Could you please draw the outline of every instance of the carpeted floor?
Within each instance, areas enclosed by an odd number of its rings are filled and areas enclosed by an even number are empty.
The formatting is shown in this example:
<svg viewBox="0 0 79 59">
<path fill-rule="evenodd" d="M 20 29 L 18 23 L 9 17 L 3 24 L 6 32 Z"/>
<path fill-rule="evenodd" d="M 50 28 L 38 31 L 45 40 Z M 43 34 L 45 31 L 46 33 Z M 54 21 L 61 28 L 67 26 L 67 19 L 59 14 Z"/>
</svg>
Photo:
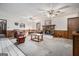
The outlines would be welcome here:
<svg viewBox="0 0 79 59">
<path fill-rule="evenodd" d="M 26 37 L 25 41 L 26 42 L 18 45 L 15 45 L 27 56 L 72 56 L 73 54 L 73 44 L 71 39 L 59 38 L 53 38 L 52 36 L 48 35 L 44 35 L 43 40 L 44 41 L 37 43 L 39 42 L 35 42 L 31 40 L 30 39 L 30 35 Z M 16 43 L 16 39 L 14 39 L 10 40 L 14 43 Z"/>
</svg>

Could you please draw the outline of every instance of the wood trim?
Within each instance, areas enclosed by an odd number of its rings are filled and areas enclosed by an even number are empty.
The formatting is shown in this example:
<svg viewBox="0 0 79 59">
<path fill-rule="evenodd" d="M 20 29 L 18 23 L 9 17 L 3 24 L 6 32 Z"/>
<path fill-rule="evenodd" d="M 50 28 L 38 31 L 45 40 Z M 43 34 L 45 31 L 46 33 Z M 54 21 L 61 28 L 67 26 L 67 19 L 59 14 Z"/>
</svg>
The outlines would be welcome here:
<svg viewBox="0 0 79 59">
<path fill-rule="evenodd" d="M 54 37 L 57 37 L 68 38 L 68 31 L 60 30 L 55 30 Z"/>
<path fill-rule="evenodd" d="M 54 37 L 57 37 L 68 38 L 68 31 L 60 30 L 55 30 Z M 14 37 L 14 30 L 9 30 L 5 33 L 7 33 L 6 36 L 7 37 Z M 29 30 L 23 30 L 21 31 L 29 32 Z M 34 31 L 35 33 L 35 30 L 30 30 L 32 33 Z"/>
<path fill-rule="evenodd" d="M 14 37 L 14 30 L 7 30 L 6 33 L 6 37 Z M 20 30 L 23 31 L 26 33 L 27 31 L 29 33 L 37 31 L 33 29 L 29 29 L 31 30 L 28 29 L 26 30 Z"/>
<path fill-rule="evenodd" d="M 13 30 L 10 30 L 6 31 L 6 37 L 14 37 L 14 31 Z"/>
<path fill-rule="evenodd" d="M 71 17 L 73 18 L 69 18 L 67 19 L 72 19 L 79 18 L 79 17 Z"/>
</svg>

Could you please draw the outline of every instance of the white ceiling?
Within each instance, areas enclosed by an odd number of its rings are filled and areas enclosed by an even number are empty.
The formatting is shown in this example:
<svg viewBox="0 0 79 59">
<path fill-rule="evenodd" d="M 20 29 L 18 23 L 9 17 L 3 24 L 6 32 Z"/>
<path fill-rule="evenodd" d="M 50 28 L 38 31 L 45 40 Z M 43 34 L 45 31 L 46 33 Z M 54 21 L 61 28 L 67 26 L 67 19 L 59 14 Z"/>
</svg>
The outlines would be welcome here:
<svg viewBox="0 0 79 59">
<path fill-rule="evenodd" d="M 67 3 L 69 4 L 65 3 L 50 3 L 52 4 L 48 3 L 0 3 L 0 18 L 1 16 L 4 17 L 14 17 L 21 18 L 21 17 L 25 18 L 26 17 L 27 18 L 29 16 L 40 16 L 38 17 L 42 16 L 46 15 L 45 14 L 39 11 L 42 10 L 48 9 L 52 8 L 56 10 L 58 10 L 58 9 L 62 11 L 63 13 L 64 14 L 59 14 L 63 16 L 64 15 L 74 13 L 78 13 L 79 11 L 79 4 L 77 3 Z M 65 6 L 70 6 L 66 8 L 62 8 Z"/>
</svg>

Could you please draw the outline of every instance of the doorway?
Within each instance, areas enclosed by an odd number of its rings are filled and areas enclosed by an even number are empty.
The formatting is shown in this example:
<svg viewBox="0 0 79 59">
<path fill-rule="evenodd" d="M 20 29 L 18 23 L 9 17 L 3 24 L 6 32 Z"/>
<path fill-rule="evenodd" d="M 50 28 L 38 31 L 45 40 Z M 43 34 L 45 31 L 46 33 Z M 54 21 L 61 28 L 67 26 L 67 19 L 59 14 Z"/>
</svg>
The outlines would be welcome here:
<svg viewBox="0 0 79 59">
<path fill-rule="evenodd" d="M 0 19 L 0 37 L 2 35 L 6 35 L 7 23 L 7 21 L 3 19 Z"/>
</svg>

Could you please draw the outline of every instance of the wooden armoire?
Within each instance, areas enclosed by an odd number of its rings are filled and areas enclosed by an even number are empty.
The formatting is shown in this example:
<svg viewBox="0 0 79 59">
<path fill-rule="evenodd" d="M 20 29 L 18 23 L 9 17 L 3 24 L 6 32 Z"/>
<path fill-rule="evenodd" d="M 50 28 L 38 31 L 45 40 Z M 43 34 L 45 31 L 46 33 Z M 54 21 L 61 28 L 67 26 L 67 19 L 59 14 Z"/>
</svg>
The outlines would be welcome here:
<svg viewBox="0 0 79 59">
<path fill-rule="evenodd" d="M 79 33 L 77 33 L 79 30 L 79 17 L 75 17 L 73 18 L 69 18 L 68 21 L 68 37 L 71 39 L 73 39 L 73 55 L 75 56 L 79 56 Z"/>
<path fill-rule="evenodd" d="M 72 32 L 75 31 L 79 30 L 79 17 L 76 17 L 72 18 L 68 18 L 68 38 L 72 39 Z"/>
</svg>

